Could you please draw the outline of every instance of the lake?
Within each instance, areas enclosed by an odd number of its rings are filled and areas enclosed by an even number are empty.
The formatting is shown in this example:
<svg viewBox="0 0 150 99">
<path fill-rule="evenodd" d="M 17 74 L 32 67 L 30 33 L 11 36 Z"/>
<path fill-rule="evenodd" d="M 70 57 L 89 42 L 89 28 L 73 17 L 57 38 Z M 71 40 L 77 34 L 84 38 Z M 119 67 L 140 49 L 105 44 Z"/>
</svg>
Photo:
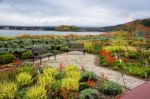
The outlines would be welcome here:
<svg viewBox="0 0 150 99">
<path fill-rule="evenodd" d="M 0 36 L 16 36 L 25 34 L 34 35 L 45 35 L 49 34 L 50 35 L 66 35 L 70 34 L 85 35 L 96 35 L 104 33 L 102 32 L 69 32 L 55 31 L 39 31 L 25 30 L 0 30 Z"/>
</svg>

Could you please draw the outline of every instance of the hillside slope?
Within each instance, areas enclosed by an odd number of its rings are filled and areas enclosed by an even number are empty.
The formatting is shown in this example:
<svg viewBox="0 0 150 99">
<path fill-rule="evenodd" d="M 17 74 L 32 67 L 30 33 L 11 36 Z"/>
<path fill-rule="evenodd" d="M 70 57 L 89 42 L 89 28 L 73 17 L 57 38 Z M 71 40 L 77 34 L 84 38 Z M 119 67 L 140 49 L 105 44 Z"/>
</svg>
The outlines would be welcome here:
<svg viewBox="0 0 150 99">
<path fill-rule="evenodd" d="M 126 32 L 133 33 L 134 32 L 137 36 L 150 37 L 150 18 L 146 18 L 148 19 L 138 20 L 137 20 L 130 22 L 126 23 L 120 26 L 118 29 L 119 30 L 128 31 Z"/>
</svg>

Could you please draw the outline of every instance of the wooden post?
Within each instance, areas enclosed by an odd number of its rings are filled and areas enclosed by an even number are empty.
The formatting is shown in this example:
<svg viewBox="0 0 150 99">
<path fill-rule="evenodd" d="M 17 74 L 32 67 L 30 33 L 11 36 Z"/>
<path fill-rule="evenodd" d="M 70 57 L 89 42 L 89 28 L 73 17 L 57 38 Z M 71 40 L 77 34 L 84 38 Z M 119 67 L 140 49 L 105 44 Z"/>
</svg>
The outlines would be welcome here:
<svg viewBox="0 0 150 99">
<path fill-rule="evenodd" d="M 85 56 L 85 51 L 83 49 L 83 53 Z"/>
<path fill-rule="evenodd" d="M 48 61 L 49 59 L 49 54 L 48 56 Z"/>
<path fill-rule="evenodd" d="M 121 70 L 121 74 L 123 82 L 125 89 L 127 89 L 124 77 L 123 72 Z M 123 62 L 121 61 L 123 60 L 119 59 L 120 64 Z"/>
<path fill-rule="evenodd" d="M 40 73 L 40 65 L 41 64 L 37 63 L 38 70 L 37 71 L 39 75 Z"/>
<path fill-rule="evenodd" d="M 54 54 L 54 60 L 56 60 L 56 54 Z"/>
<path fill-rule="evenodd" d="M 125 89 L 127 89 L 125 82 L 124 76 L 122 71 L 121 73 L 122 77 Z"/>
<path fill-rule="evenodd" d="M 146 59 L 145 62 L 145 70 L 148 66 L 148 63 Z M 145 80 L 147 80 L 147 72 L 145 72 Z"/>
<path fill-rule="evenodd" d="M 40 56 L 40 64 L 42 64 L 42 58 Z"/>
<path fill-rule="evenodd" d="M 68 52 L 67 50 L 67 54 L 68 56 Z"/>
<path fill-rule="evenodd" d="M 148 63 L 146 59 L 145 64 L 145 66 L 148 67 Z"/>
<path fill-rule="evenodd" d="M 147 73 L 145 71 L 144 75 L 145 73 L 145 80 L 147 80 Z"/>
<path fill-rule="evenodd" d="M 33 59 L 33 65 L 34 63 L 34 57 Z"/>
<path fill-rule="evenodd" d="M 118 57 L 116 51 L 115 53 L 115 57 L 117 60 Z"/>
</svg>

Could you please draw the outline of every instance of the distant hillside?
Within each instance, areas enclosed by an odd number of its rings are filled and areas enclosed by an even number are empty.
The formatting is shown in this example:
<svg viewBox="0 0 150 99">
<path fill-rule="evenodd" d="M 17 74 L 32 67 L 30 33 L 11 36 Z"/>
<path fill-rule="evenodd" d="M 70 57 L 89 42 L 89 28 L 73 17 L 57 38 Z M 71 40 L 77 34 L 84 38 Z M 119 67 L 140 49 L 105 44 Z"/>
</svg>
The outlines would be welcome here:
<svg viewBox="0 0 150 99">
<path fill-rule="evenodd" d="M 150 28 L 150 18 L 146 18 L 148 19 L 138 20 L 137 20 L 123 24 L 117 29 L 120 29 L 126 31 L 135 31 L 140 28 L 138 27 L 140 26 L 147 28 Z M 140 29 L 142 29 L 141 27 Z M 144 29 L 144 28 L 143 27 L 143 29 Z"/>
<path fill-rule="evenodd" d="M 128 31 L 126 32 L 133 33 L 133 32 L 138 36 L 142 36 L 148 38 L 150 37 L 150 18 L 146 18 L 148 19 L 138 20 L 137 20 L 130 22 L 126 23 L 120 26 L 118 29 L 119 30 Z"/>
<path fill-rule="evenodd" d="M 150 18 L 146 18 L 148 19 L 138 20 L 137 20 L 123 24 L 113 26 L 97 27 L 82 27 L 69 25 L 53 26 L 6 26 L 0 25 L 0 30 L 31 30 L 36 31 L 34 30 L 38 31 L 36 30 L 43 31 L 73 31 L 86 32 L 84 31 L 93 32 L 91 31 L 103 32 L 116 31 L 120 30 L 127 31 L 133 33 L 131 32 L 141 33 L 139 34 L 143 33 L 145 36 L 145 34 L 149 34 L 150 30 L 149 31 L 150 27 Z"/>
<path fill-rule="evenodd" d="M 75 26 L 63 25 L 59 26 L 54 29 L 57 31 L 80 31 L 80 28 L 79 28 Z"/>
</svg>

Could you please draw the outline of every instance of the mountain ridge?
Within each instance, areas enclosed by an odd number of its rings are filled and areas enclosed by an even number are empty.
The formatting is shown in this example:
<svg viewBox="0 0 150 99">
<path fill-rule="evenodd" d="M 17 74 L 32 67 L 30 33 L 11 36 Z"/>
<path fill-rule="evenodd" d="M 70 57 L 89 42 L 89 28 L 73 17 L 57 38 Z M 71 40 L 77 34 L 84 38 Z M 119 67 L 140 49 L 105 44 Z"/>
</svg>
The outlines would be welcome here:
<svg viewBox="0 0 150 99">
<path fill-rule="evenodd" d="M 113 31 L 117 31 L 121 30 L 130 32 L 134 32 L 140 29 L 140 30 L 144 31 L 146 31 L 144 30 L 149 31 L 150 25 L 150 18 L 148 18 L 144 19 L 136 20 L 122 24 L 112 26 L 96 27 L 85 27 L 69 25 L 53 26 L 4 26 L 0 25 L 0 29 L 5 30 L 37 30 L 41 31 L 39 30 L 43 31 L 41 30 L 50 31 L 78 31 L 76 32 L 80 31 L 78 32 L 91 31 L 106 32 Z"/>
</svg>

